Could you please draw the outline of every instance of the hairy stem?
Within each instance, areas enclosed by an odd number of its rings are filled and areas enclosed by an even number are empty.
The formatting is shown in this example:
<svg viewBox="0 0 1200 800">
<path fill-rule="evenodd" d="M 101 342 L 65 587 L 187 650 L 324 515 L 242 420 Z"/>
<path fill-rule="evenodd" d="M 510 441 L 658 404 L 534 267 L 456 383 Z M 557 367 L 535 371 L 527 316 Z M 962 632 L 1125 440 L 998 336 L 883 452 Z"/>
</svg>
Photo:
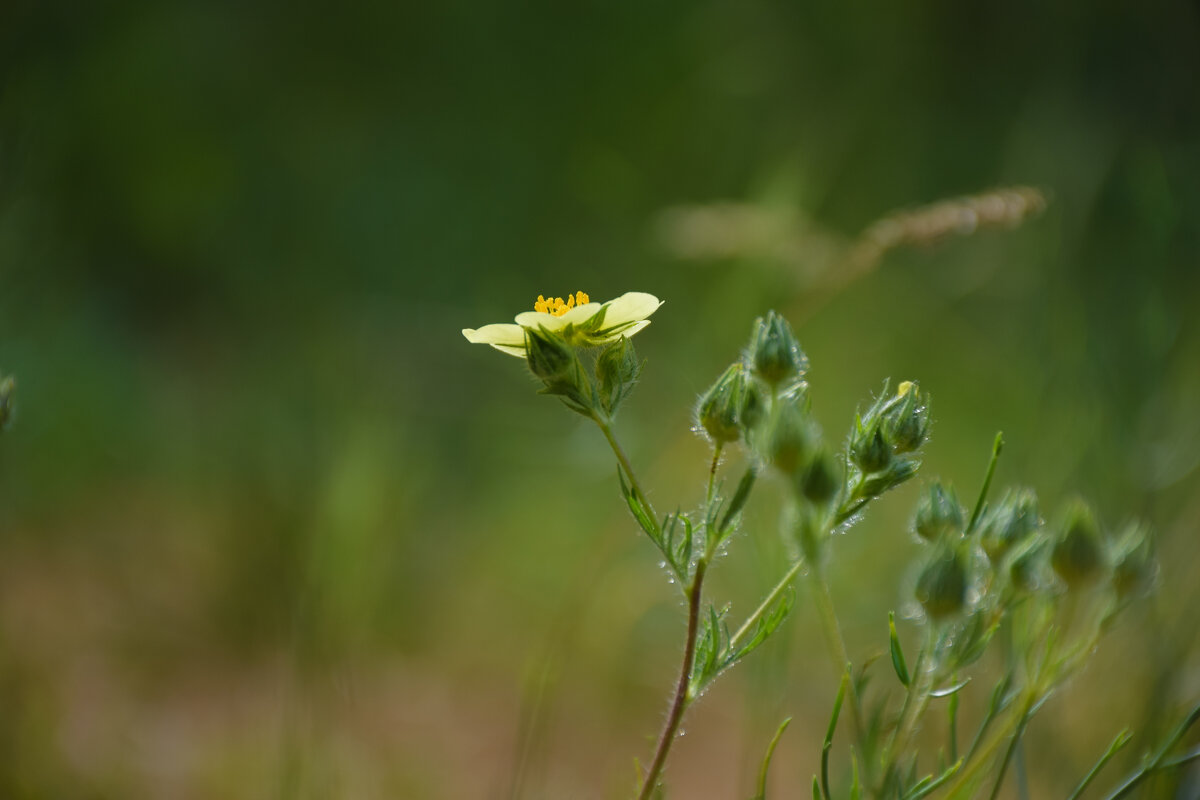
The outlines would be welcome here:
<svg viewBox="0 0 1200 800">
<path fill-rule="evenodd" d="M 691 700 L 688 691 L 695 654 L 702 595 L 702 585 L 708 565 L 707 553 L 698 560 L 694 577 L 688 593 L 688 622 L 684 653 L 679 677 L 669 713 L 658 741 L 654 757 L 640 792 L 638 800 L 647 800 L 652 796 L 681 723 L 685 711 Z"/>
</svg>

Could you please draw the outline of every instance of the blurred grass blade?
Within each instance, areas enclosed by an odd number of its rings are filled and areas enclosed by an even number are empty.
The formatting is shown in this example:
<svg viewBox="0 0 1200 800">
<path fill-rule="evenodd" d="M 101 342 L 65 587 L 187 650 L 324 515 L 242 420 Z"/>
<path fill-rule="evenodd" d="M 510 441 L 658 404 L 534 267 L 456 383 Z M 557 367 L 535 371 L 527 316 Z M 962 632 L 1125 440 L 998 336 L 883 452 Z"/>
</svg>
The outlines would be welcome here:
<svg viewBox="0 0 1200 800">
<path fill-rule="evenodd" d="M 1129 794 L 1138 784 L 1155 771 L 1166 768 L 1172 764 L 1165 761 L 1167 753 L 1177 745 L 1187 732 L 1200 718 L 1200 705 L 1196 705 L 1158 749 L 1154 757 L 1148 760 L 1120 786 L 1109 795 L 1107 800 L 1116 800 Z M 1190 755 L 1176 760 L 1180 763 L 1186 763 L 1191 760 Z"/>
<path fill-rule="evenodd" d="M 841 709 L 851 678 L 851 666 L 847 664 L 835 699 L 831 716 L 823 744 L 821 758 L 821 787 L 825 800 L 831 800 L 828 777 L 828 760 L 833 738 L 835 732 Z"/>
<path fill-rule="evenodd" d="M 970 520 L 964 534 L 970 535 L 977 524 L 986 502 L 986 498 L 993 478 L 998 459 L 1003 447 L 1003 433 L 998 431 L 994 440 L 992 453 L 982 486 Z"/>
<path fill-rule="evenodd" d="M 784 732 L 790 723 L 792 718 L 788 717 L 783 720 L 769 743 L 759 772 L 757 790 L 753 800 L 766 800 L 766 785 L 769 768 L 775 750 Z"/>
<path fill-rule="evenodd" d="M 1077 800 L 1103 767 L 1122 749 L 1127 745 L 1132 738 L 1131 731 L 1127 728 L 1119 732 L 1106 751 L 1086 775 L 1068 798 L 1068 800 Z"/>
<path fill-rule="evenodd" d="M 964 763 L 964 759 L 959 759 L 936 778 L 928 776 L 917 783 L 908 793 L 903 796 L 903 800 L 918 800 L 934 791 L 957 773 Z"/>
</svg>

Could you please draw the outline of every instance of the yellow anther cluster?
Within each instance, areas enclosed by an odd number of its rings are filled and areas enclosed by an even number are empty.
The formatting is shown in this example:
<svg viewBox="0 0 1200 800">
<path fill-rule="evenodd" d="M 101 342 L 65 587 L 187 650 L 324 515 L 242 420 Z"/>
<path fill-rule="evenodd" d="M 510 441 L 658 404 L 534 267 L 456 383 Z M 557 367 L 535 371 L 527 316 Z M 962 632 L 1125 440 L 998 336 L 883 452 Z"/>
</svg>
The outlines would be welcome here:
<svg viewBox="0 0 1200 800">
<path fill-rule="evenodd" d="M 539 312 L 548 313 L 554 316 L 562 316 L 578 305 L 583 305 L 589 302 L 589 297 L 586 293 L 579 291 L 573 295 L 569 295 L 566 301 L 559 297 L 548 299 L 539 294 L 534 306 L 534 310 Z"/>
</svg>

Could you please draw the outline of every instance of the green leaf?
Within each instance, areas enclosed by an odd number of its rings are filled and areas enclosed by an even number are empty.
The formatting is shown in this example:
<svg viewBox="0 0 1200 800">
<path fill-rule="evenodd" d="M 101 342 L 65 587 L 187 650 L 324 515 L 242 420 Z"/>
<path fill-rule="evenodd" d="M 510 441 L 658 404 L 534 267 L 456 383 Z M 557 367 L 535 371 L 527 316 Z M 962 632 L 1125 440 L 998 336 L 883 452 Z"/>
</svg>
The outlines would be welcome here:
<svg viewBox="0 0 1200 800">
<path fill-rule="evenodd" d="M 724 539 L 731 531 L 732 525 L 736 524 L 737 519 L 747 502 L 756 480 L 757 471 L 751 466 L 744 473 L 727 508 L 718 528 L 720 539 Z"/>
<path fill-rule="evenodd" d="M 927 776 L 917 783 L 903 796 L 903 800 L 918 800 L 932 792 L 938 788 L 957 773 L 964 763 L 964 759 L 959 759 L 937 777 Z"/>
<path fill-rule="evenodd" d="M 953 697 L 967 685 L 971 682 L 971 677 L 967 678 L 948 687 L 931 691 L 930 696 L 934 698 Z"/>
<path fill-rule="evenodd" d="M 618 465 L 618 473 L 622 494 L 635 520 L 652 541 L 662 549 L 663 545 L 660 531 L 655 521 L 648 512 L 644 504 L 635 491 L 627 482 L 622 468 Z"/>
<path fill-rule="evenodd" d="M 759 773 L 757 788 L 757 793 L 752 800 L 767 800 L 766 795 L 766 782 L 770 764 L 775 750 L 784 732 L 792 720 L 790 717 L 784 719 L 770 741 L 762 764 Z"/>
<path fill-rule="evenodd" d="M 775 632 L 787 617 L 794 606 L 795 598 L 795 590 L 789 587 L 779 598 L 771 609 L 758 620 L 748 641 L 737 650 L 726 654 L 726 666 L 730 666 L 743 658 L 763 643 L 771 634 Z"/>
<path fill-rule="evenodd" d="M 906 687 L 910 686 L 911 680 L 896 629 L 894 611 L 890 611 L 889 616 L 889 644 L 892 663 L 899 681 Z"/>
</svg>

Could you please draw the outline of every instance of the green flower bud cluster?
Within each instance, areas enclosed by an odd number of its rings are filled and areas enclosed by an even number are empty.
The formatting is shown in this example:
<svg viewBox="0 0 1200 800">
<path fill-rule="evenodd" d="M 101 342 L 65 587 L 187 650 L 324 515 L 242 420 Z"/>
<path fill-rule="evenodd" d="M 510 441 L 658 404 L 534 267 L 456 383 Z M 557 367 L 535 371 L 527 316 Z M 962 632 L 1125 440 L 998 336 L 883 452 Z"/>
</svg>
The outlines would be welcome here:
<svg viewBox="0 0 1200 800">
<path fill-rule="evenodd" d="M 916 473 L 921 462 L 912 456 L 927 441 L 930 425 L 929 398 L 919 390 L 917 383 L 905 380 L 894 395 L 888 395 L 886 383 L 882 394 L 865 413 L 857 416 L 848 441 L 848 455 L 860 474 L 852 493 L 859 498 L 869 500 L 908 480 Z"/>
<path fill-rule="evenodd" d="M 15 392 L 15 379 L 11 376 L 4 377 L 0 375 L 0 430 L 6 428 L 13 417 L 15 406 L 14 396 Z"/>
<path fill-rule="evenodd" d="M 778 458 L 785 470 L 795 469 L 808 447 L 804 441 L 806 421 L 798 418 L 802 412 L 792 409 L 781 418 L 780 410 L 789 404 L 784 400 L 798 401 L 803 395 L 803 377 L 809 363 L 786 320 L 772 311 L 756 321 L 750 343 L 739 359 L 733 363 L 701 397 L 695 412 L 697 430 L 704 432 L 715 445 L 723 445 L 741 440 L 756 447 L 763 446 L 765 460 L 775 463 Z"/>
</svg>

